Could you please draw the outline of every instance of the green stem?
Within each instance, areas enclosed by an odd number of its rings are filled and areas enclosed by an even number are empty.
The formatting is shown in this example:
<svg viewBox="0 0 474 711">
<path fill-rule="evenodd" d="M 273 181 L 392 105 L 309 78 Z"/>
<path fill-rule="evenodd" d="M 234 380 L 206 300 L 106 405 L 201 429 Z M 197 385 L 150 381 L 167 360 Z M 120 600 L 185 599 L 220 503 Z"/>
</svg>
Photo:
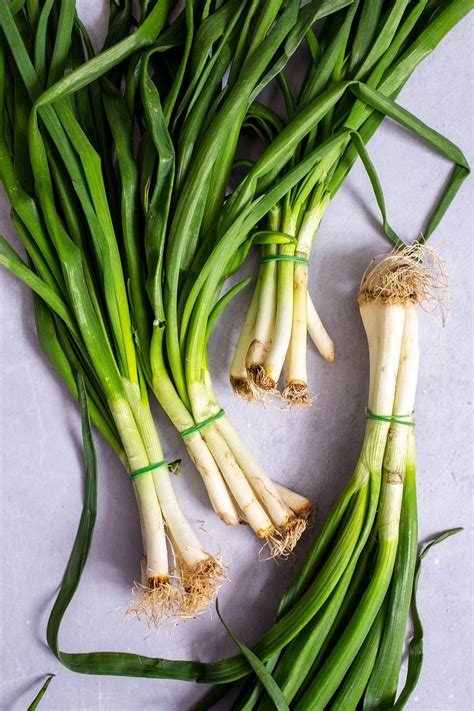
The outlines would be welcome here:
<svg viewBox="0 0 474 711">
<path fill-rule="evenodd" d="M 397 547 L 396 541 L 381 541 L 372 579 L 354 616 L 328 659 L 310 685 L 296 707 L 297 711 L 323 711 L 345 676 L 371 628 L 388 589 L 395 560 Z"/>
<path fill-rule="evenodd" d="M 400 525 L 400 536 L 392 583 L 382 639 L 373 671 L 365 693 L 363 707 L 364 711 L 381 710 L 392 706 L 395 700 L 398 684 L 401 660 L 406 633 L 410 607 L 417 554 L 417 538 L 418 534 L 416 492 L 415 436 L 413 428 L 409 436 L 409 450 L 407 460 Z"/>
<path fill-rule="evenodd" d="M 377 654 L 380 648 L 380 642 L 382 635 L 385 617 L 385 606 L 382 605 L 370 630 L 365 640 L 345 678 L 343 683 L 334 700 L 331 707 L 331 711 L 346 711 L 349 709 L 356 709 L 359 702 L 362 696 L 376 659 Z"/>
</svg>

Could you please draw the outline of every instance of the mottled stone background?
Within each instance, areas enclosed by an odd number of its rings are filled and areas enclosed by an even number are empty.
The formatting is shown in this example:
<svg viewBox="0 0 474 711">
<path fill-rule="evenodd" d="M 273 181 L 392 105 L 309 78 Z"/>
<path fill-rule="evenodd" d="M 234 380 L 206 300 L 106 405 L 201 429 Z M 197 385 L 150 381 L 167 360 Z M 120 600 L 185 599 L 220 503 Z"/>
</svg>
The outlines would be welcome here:
<svg viewBox="0 0 474 711">
<path fill-rule="evenodd" d="M 2 270 L 0 303 L 1 389 L 1 529 L 2 613 L 1 710 L 25 710 L 48 671 L 57 674 L 41 706 L 44 711 L 141 711 L 155 709 L 185 711 L 205 690 L 188 683 L 73 675 L 58 664 L 45 645 L 45 623 L 70 550 L 81 509 L 82 486 L 78 409 L 41 354 L 36 340 L 30 293 Z M 436 317 L 421 313 L 422 355 L 417 404 L 417 431 L 419 511 L 422 540 L 447 527 L 464 526 L 466 531 L 438 547 L 427 561 L 421 578 L 420 609 L 426 626 L 425 663 L 420 683 L 408 706 L 411 711 L 469 711 L 473 702 L 472 667 L 472 384 L 473 182 L 465 184 L 431 242 L 443 258 L 451 278 L 450 316 L 444 328 Z M 361 445 L 368 380 L 368 360 L 365 338 L 355 301 L 356 288 L 370 258 L 388 248 L 379 226 L 376 204 L 364 171 L 359 162 L 328 210 L 313 250 L 310 290 L 336 343 L 337 361 L 329 366 L 310 348 L 309 367 L 313 389 L 319 394 L 315 406 L 298 414 L 269 407 L 266 411 L 233 398 L 226 376 L 249 295 L 243 292 L 226 311 L 210 343 L 211 365 L 222 404 L 274 478 L 314 498 L 321 521 L 351 473 Z M 112 451 L 96 436 L 99 466 L 99 512 L 95 538 L 83 581 L 63 625 L 61 647 L 68 651 L 119 650 L 168 657 L 210 660 L 234 653 L 234 648 L 214 614 L 150 635 L 140 622 L 123 622 L 132 579 L 137 577 L 141 543 L 136 509 L 129 483 Z M 311 539 L 310 533 L 293 562 L 258 562 L 258 542 L 245 526 L 227 530 L 210 511 L 203 485 L 187 458 L 175 485 L 185 509 L 211 550 L 219 550 L 230 567 L 230 579 L 219 596 L 228 625 L 249 645 L 271 625 L 279 595 Z M 472 162 L 472 89 L 473 17 L 464 20 L 410 79 L 400 98 L 400 103 L 460 145 Z M 449 164 L 387 120 L 368 147 L 382 180 L 393 225 L 407 240 L 417 237 L 430 207 L 447 176 Z M 157 408 L 156 415 L 166 454 L 171 460 L 186 454 L 171 425 Z M 102 35 L 102 1 L 80 0 L 81 13 L 96 39 Z M 9 208 L 2 192 L 0 196 L 0 231 L 10 237 Z"/>
</svg>

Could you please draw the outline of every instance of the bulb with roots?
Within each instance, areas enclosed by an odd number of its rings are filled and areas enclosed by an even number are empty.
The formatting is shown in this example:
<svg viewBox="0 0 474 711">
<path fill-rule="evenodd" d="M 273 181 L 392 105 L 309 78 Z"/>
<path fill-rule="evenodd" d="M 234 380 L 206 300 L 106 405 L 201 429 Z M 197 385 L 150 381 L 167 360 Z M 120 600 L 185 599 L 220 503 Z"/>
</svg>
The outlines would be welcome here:
<svg viewBox="0 0 474 711">
<path fill-rule="evenodd" d="M 280 365 L 271 364 L 273 330 L 275 325 L 272 318 L 270 328 L 266 328 L 266 341 L 255 337 L 258 323 L 255 312 L 259 302 L 253 298 L 239 338 L 230 371 L 230 382 L 234 394 L 256 403 L 265 403 L 269 400 L 285 400 L 289 405 L 308 406 L 314 402 L 317 396 L 309 394 L 306 370 L 307 334 L 316 348 L 327 362 L 332 363 L 335 357 L 335 347 L 318 314 L 309 293 L 306 293 L 303 306 L 307 311 L 306 319 L 299 317 L 295 323 L 293 313 L 291 328 L 287 329 L 288 342 L 281 339 L 278 360 Z M 282 393 L 278 388 L 278 382 L 285 363 L 286 383 Z M 258 296 L 258 286 L 256 292 Z"/>
<path fill-rule="evenodd" d="M 135 584 L 132 599 L 129 604 L 127 614 L 145 620 L 149 628 L 158 628 L 166 622 L 173 622 L 193 618 L 207 610 L 210 604 L 214 600 L 221 585 L 227 578 L 227 570 L 223 563 L 217 558 L 209 555 L 193 566 L 188 565 L 182 558 L 176 556 L 174 570 L 166 575 L 148 575 L 146 558 L 144 554 L 141 558 L 141 582 Z"/>
<path fill-rule="evenodd" d="M 378 300 L 384 303 L 413 303 L 418 304 L 423 308 L 431 310 L 439 306 L 444 310 L 448 310 L 448 280 L 443 261 L 433 249 L 421 244 L 417 243 L 401 249 L 396 249 L 387 255 L 382 255 L 373 259 L 362 277 L 359 295 L 359 302 L 366 300 Z"/>
</svg>

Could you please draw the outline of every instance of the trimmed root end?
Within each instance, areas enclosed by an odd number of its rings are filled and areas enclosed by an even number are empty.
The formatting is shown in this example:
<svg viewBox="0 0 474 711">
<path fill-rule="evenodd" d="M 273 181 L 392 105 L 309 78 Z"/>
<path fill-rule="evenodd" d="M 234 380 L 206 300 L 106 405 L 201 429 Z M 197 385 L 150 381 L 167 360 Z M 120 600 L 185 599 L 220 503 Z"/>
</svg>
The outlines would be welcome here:
<svg viewBox="0 0 474 711">
<path fill-rule="evenodd" d="M 230 381 L 233 392 L 236 396 L 242 397 L 250 401 L 253 399 L 253 394 L 250 382 L 247 378 L 240 376 L 236 376 L 230 375 Z"/>
<path fill-rule="evenodd" d="M 299 508 L 295 513 L 300 518 L 306 521 L 309 528 L 314 518 L 315 514 L 315 508 L 313 504 L 309 501 Z"/>
<path fill-rule="evenodd" d="M 358 298 L 359 304 L 376 299 L 386 303 L 392 304 L 401 303 L 434 303 L 444 306 L 447 300 L 448 280 L 442 260 L 432 249 L 422 245 L 417 244 L 400 250 L 395 250 L 390 254 L 375 258 L 368 267 L 362 279 Z"/>
<path fill-rule="evenodd" d="M 281 556 L 287 557 L 294 549 L 299 540 L 308 526 L 308 519 L 300 517 L 296 517 L 290 519 L 285 526 L 282 533 L 283 552 Z"/>
<path fill-rule="evenodd" d="M 252 394 L 252 399 L 258 402 L 263 402 L 270 397 L 282 397 L 276 386 L 276 382 L 266 374 L 264 367 L 260 365 L 255 365 L 250 367 L 248 371 L 249 375 L 249 382 Z"/>
<path fill-rule="evenodd" d="M 191 618 L 204 611 L 215 598 L 220 587 L 227 578 L 227 569 L 219 560 L 213 557 L 208 557 L 193 568 L 190 568 L 181 562 L 179 571 L 182 585 L 184 589 L 184 594 L 180 597 L 178 615 L 181 618 Z"/>
<path fill-rule="evenodd" d="M 291 517 L 280 531 L 274 530 L 263 536 L 266 540 L 265 545 L 260 549 L 259 554 L 262 560 L 267 560 L 277 558 L 287 558 L 294 549 L 298 541 L 308 526 L 309 520 L 301 517 Z M 264 549 L 268 549 L 270 554 L 262 559 L 261 553 Z"/>
<path fill-rule="evenodd" d="M 265 536 L 265 544 L 260 548 L 259 553 L 259 559 L 263 561 L 271 560 L 276 558 L 285 557 L 283 549 L 282 539 L 279 532 L 275 531 L 273 535 Z"/>
<path fill-rule="evenodd" d="M 264 561 L 276 558 L 282 556 L 282 541 L 280 532 L 272 526 L 272 527 L 265 530 L 261 530 L 257 531 L 257 535 L 265 540 L 265 542 L 260 549 L 258 553 L 260 559 Z M 266 555 L 263 555 L 265 551 Z"/>
<path fill-rule="evenodd" d="M 127 616 L 132 616 L 140 619 L 144 618 L 149 628 L 158 628 L 164 623 L 173 618 L 177 596 L 177 591 L 175 586 L 171 582 L 168 576 L 155 576 L 148 579 L 147 585 L 136 583 L 132 591 L 133 597 L 129 604 L 127 611 Z"/>
<path fill-rule="evenodd" d="M 217 559 L 210 556 L 191 569 L 183 561 L 177 561 L 177 569 L 172 576 L 153 576 L 145 583 L 135 583 L 133 590 L 133 597 L 127 609 L 127 617 L 144 618 L 149 628 L 158 628 L 164 623 L 170 621 L 174 622 L 195 617 L 198 614 L 205 611 L 215 598 L 220 587 L 227 578 L 227 568 Z"/>
<path fill-rule="evenodd" d="M 307 384 L 302 381 L 291 381 L 285 388 L 282 394 L 284 399 L 286 399 L 291 405 L 304 406 L 309 406 L 316 400 L 317 396 L 309 396 L 308 391 Z"/>
</svg>

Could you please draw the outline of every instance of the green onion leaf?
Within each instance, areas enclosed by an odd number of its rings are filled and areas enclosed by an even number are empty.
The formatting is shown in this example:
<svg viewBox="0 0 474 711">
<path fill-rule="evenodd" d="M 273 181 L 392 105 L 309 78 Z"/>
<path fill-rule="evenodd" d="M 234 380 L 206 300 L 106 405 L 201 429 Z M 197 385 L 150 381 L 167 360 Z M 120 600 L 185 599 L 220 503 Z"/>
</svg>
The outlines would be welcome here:
<svg viewBox="0 0 474 711">
<path fill-rule="evenodd" d="M 239 641 L 226 624 L 221 615 L 219 609 L 218 601 L 216 599 L 216 610 L 220 620 L 231 638 L 238 647 L 242 654 L 247 660 L 252 669 L 258 677 L 264 688 L 274 704 L 277 711 L 289 711 L 289 707 L 280 689 L 270 673 L 262 662 L 246 645 Z"/>
<path fill-rule="evenodd" d="M 462 531 L 464 529 L 459 527 L 444 532 L 431 541 L 418 556 L 415 572 L 413 587 L 412 604 L 413 630 L 413 636 L 409 645 L 409 653 L 407 677 L 405 684 L 396 702 L 393 707 L 393 711 L 402 711 L 415 688 L 420 677 L 423 660 L 423 639 L 424 633 L 422 624 L 417 605 L 417 593 L 422 561 L 433 547 L 450 537 Z"/>
<path fill-rule="evenodd" d="M 36 696 L 33 701 L 28 707 L 27 711 L 35 711 L 39 704 L 45 694 L 48 687 L 55 675 L 51 673 L 47 678 Z"/>
</svg>

